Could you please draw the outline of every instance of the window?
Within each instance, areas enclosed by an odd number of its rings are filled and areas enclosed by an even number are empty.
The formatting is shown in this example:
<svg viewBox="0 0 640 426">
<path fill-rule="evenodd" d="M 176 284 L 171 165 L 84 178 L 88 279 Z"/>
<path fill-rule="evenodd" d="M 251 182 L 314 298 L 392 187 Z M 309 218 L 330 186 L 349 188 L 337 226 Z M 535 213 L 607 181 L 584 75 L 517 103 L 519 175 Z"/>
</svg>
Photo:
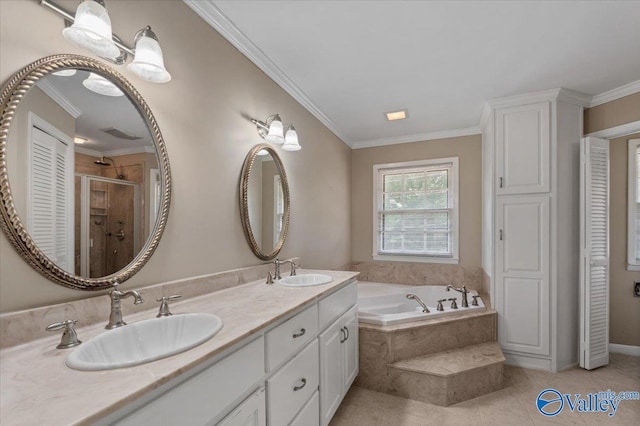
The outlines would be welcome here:
<svg viewBox="0 0 640 426">
<path fill-rule="evenodd" d="M 627 258 L 628 270 L 640 271 L 640 139 L 632 139 L 627 143 L 629 144 L 628 155 L 628 243 Z"/>
<path fill-rule="evenodd" d="M 387 260 L 444 263 L 458 263 L 458 157 L 390 164 L 374 165 L 374 243 L 373 258 L 377 260 Z"/>
</svg>

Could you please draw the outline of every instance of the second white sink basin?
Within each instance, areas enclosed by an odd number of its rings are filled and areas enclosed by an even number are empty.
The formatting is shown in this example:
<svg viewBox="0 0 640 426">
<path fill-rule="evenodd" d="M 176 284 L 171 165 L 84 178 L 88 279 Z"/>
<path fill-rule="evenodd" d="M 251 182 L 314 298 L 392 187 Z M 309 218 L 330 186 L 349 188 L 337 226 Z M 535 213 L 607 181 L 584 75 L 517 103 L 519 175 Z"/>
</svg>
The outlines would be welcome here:
<svg viewBox="0 0 640 426">
<path fill-rule="evenodd" d="M 301 274 L 293 276 L 282 278 L 279 283 L 286 286 L 297 287 L 313 286 L 325 284 L 332 282 L 333 279 L 330 276 L 322 274 Z"/>
<path fill-rule="evenodd" d="M 78 370 L 107 370 L 133 366 L 149 362 L 185 351 L 205 342 L 221 330 L 223 324 L 222 319 L 215 315 L 199 313 L 195 314 L 181 314 L 168 317 L 149 319 L 104 332 L 81 345 L 67 356 L 66 365 L 71 368 Z"/>
</svg>

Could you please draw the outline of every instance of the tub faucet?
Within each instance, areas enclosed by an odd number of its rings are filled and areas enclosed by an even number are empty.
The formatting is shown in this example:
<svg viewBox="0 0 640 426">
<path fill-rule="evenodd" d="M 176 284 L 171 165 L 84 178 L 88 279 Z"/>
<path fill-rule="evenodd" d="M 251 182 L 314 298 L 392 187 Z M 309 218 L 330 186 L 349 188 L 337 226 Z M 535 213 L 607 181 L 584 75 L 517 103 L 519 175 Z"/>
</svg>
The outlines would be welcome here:
<svg viewBox="0 0 640 426">
<path fill-rule="evenodd" d="M 446 291 L 450 291 L 450 289 L 452 289 L 461 293 L 462 294 L 462 298 L 461 305 L 463 308 L 469 308 L 467 295 L 469 292 L 464 285 L 461 288 L 457 288 L 452 285 L 447 285 L 446 287 Z"/>
<path fill-rule="evenodd" d="M 126 325 L 126 322 L 123 321 L 121 307 L 121 299 L 132 296 L 134 299 L 134 304 L 137 305 L 143 303 L 143 299 L 138 291 L 134 290 L 123 292 L 118 289 L 118 282 L 113 284 L 114 289 L 109 294 L 111 302 L 111 310 L 108 324 L 104 327 L 107 329 L 112 329 Z"/>
<path fill-rule="evenodd" d="M 407 300 L 408 299 L 412 299 L 416 301 L 423 309 L 422 312 L 425 313 L 430 313 L 426 305 L 417 295 L 410 293 L 406 295 Z"/>
</svg>

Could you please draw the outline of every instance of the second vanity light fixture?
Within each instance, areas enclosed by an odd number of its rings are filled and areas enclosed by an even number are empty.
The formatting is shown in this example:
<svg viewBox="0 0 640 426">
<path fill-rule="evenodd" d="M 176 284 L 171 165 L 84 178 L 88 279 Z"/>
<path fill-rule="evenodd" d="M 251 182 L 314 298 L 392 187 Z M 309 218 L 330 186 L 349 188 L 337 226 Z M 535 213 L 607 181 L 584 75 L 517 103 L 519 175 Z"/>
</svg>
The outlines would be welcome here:
<svg viewBox="0 0 640 426">
<path fill-rule="evenodd" d="M 278 113 L 270 116 L 263 122 L 255 119 L 251 119 L 251 122 L 255 124 L 259 135 L 268 142 L 277 145 L 281 145 L 282 150 L 291 151 L 297 151 L 301 149 L 295 127 L 291 124 L 284 126 Z"/>
<path fill-rule="evenodd" d="M 40 0 L 40 4 L 54 11 L 73 24 L 63 30 L 63 36 L 68 40 L 115 64 L 120 65 L 124 64 L 129 54 L 134 57 L 133 61 L 127 65 L 127 69 L 145 81 L 156 83 L 164 83 L 171 80 L 171 76 L 164 66 L 163 54 L 155 34 L 148 25 L 136 33 L 134 40 L 135 48 L 131 48 L 124 44 L 121 39 L 112 33 L 111 22 L 105 6 L 104 0 L 82 0 L 74 15 L 68 12 L 50 0 Z"/>
</svg>

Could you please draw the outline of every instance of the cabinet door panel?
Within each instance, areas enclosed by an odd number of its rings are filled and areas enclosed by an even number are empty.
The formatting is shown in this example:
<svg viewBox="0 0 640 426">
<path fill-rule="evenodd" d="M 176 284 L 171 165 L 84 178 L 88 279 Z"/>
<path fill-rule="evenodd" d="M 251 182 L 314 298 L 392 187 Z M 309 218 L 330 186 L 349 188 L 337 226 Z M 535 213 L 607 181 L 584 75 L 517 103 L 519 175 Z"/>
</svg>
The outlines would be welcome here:
<svg viewBox="0 0 640 426">
<path fill-rule="evenodd" d="M 342 367 L 343 361 L 343 344 L 344 334 L 342 331 L 343 324 L 341 318 L 335 322 L 324 332 L 319 336 L 320 352 L 320 414 L 321 425 L 327 425 L 336 411 L 342 399 L 344 378 L 343 377 L 344 371 Z"/>
<path fill-rule="evenodd" d="M 550 197 L 546 196 L 498 197 L 496 213 L 497 232 L 496 259 L 496 307 L 499 313 L 498 320 L 499 341 L 503 349 L 545 356 L 550 355 L 550 309 L 549 305 L 550 295 L 550 252 L 549 238 L 550 228 Z"/>
<path fill-rule="evenodd" d="M 550 191 L 550 156 L 550 102 L 545 102 L 496 110 L 496 166 L 498 186 L 496 193 L 500 195 L 507 194 L 542 193 Z"/>
<path fill-rule="evenodd" d="M 244 401 L 232 412 L 221 421 L 217 426 L 266 426 L 265 388 L 261 388 Z"/>
<path fill-rule="evenodd" d="M 345 379 L 344 389 L 344 393 L 346 393 L 358 374 L 359 359 L 358 358 L 358 331 L 357 306 L 355 306 L 347 312 L 343 318 L 344 327 L 348 330 L 348 337 L 344 344 L 344 348 L 345 356 L 344 361 L 345 371 L 344 375 Z"/>
</svg>

